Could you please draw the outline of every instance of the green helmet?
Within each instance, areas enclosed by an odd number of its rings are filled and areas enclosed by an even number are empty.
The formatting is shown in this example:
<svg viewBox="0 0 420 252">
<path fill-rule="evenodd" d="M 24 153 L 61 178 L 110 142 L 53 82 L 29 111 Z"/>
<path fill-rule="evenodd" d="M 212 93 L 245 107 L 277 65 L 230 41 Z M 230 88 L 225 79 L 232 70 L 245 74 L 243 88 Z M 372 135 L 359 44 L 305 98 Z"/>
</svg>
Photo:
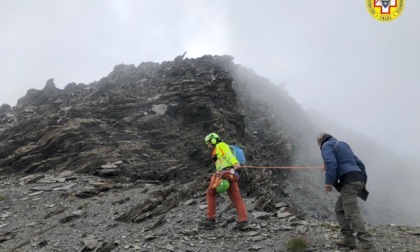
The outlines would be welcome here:
<svg viewBox="0 0 420 252">
<path fill-rule="evenodd" d="M 230 184 L 228 180 L 223 179 L 220 183 L 216 188 L 216 190 L 218 193 L 222 193 L 227 191 L 229 188 Z"/>
<path fill-rule="evenodd" d="M 207 135 L 204 140 L 205 140 L 205 143 L 208 144 L 210 143 L 215 144 L 217 143 L 217 139 L 220 139 L 219 135 L 215 133 L 211 133 Z M 214 139 L 216 140 L 211 140 Z"/>
</svg>

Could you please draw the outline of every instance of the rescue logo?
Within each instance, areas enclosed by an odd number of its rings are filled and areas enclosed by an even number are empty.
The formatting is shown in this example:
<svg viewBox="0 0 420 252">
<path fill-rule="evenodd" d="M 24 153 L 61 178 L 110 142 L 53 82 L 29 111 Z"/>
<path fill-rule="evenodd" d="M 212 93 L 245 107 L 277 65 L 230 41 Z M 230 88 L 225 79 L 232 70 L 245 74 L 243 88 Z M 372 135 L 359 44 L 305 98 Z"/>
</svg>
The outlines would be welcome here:
<svg viewBox="0 0 420 252">
<path fill-rule="evenodd" d="M 401 14 L 404 8 L 405 0 L 366 0 L 366 3 L 368 11 L 374 18 L 380 21 L 391 21 L 399 17 Z"/>
</svg>

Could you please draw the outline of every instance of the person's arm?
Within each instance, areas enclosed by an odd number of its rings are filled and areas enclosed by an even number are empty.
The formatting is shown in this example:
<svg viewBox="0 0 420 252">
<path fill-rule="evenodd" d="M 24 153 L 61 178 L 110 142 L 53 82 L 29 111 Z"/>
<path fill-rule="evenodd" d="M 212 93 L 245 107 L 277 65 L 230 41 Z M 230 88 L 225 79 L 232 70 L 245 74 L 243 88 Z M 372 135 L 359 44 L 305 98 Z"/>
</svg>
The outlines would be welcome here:
<svg viewBox="0 0 420 252">
<path fill-rule="evenodd" d="M 325 183 L 327 185 L 333 185 L 336 183 L 337 179 L 337 162 L 334 151 L 334 144 L 336 143 L 324 143 L 322 147 L 321 154 L 324 161 L 326 178 Z"/>
<path fill-rule="evenodd" d="M 236 163 L 233 165 L 234 169 L 235 170 L 240 168 L 240 164 L 238 163 Z"/>
</svg>

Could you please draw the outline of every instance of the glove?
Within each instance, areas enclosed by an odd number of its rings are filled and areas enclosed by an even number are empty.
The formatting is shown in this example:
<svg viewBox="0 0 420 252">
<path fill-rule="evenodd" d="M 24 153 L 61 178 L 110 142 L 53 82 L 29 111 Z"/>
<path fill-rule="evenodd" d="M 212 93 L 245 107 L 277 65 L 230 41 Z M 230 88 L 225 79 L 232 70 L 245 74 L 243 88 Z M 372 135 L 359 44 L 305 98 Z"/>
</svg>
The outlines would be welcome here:
<svg viewBox="0 0 420 252">
<path fill-rule="evenodd" d="M 210 187 L 210 188 L 215 189 L 216 189 L 218 185 L 219 185 L 222 180 L 219 176 L 213 175 L 211 180 Z"/>
<path fill-rule="evenodd" d="M 230 180 L 232 175 L 229 171 L 226 171 L 222 172 L 221 178 L 224 179 L 231 181 Z"/>
<path fill-rule="evenodd" d="M 222 172 L 221 178 L 224 179 L 228 180 L 230 182 L 237 182 L 239 179 L 240 178 L 238 174 L 232 169 L 228 170 L 230 171 L 226 171 Z M 230 172 L 234 171 L 233 172 L 233 173 Z"/>
</svg>

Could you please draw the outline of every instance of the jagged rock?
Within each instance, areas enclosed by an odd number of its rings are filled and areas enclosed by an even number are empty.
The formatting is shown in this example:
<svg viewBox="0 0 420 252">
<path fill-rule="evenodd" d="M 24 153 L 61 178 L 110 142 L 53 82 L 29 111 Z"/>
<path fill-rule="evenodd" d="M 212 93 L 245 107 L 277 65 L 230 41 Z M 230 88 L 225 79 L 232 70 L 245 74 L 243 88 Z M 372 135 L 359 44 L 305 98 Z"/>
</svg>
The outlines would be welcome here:
<svg viewBox="0 0 420 252">
<path fill-rule="evenodd" d="M 277 217 L 281 219 L 287 218 L 291 216 L 292 216 L 292 214 L 288 212 L 277 212 Z"/>
<path fill-rule="evenodd" d="M 260 235 L 260 233 L 255 231 L 252 231 L 248 232 L 244 232 L 244 235 L 247 236 L 255 236 Z"/>
<path fill-rule="evenodd" d="M 44 239 L 42 240 L 37 243 L 37 247 L 41 248 L 46 246 L 48 243 L 48 241 Z"/>
<path fill-rule="evenodd" d="M 61 205 L 57 206 L 53 209 L 53 210 L 49 212 L 45 215 L 44 219 L 47 219 L 51 217 L 59 214 L 65 211 L 65 207 Z"/>
<path fill-rule="evenodd" d="M 59 182 L 62 183 L 66 181 L 66 179 L 65 178 L 61 178 L 57 177 L 47 176 L 42 178 L 37 181 L 39 183 L 47 183 L 47 184 Z"/>
<path fill-rule="evenodd" d="M 132 198 L 128 197 L 114 202 L 112 202 L 112 205 L 117 204 L 123 204 L 128 201 L 130 201 L 130 199 Z"/>
<path fill-rule="evenodd" d="M 186 205 L 190 205 L 195 203 L 195 200 L 191 199 L 189 200 L 188 200 L 183 204 Z"/>
<path fill-rule="evenodd" d="M 150 241 L 155 239 L 158 237 L 149 235 L 144 238 L 146 241 Z"/>
<path fill-rule="evenodd" d="M 43 191 L 38 191 L 34 192 L 27 195 L 31 197 L 33 196 L 36 196 L 41 194 L 45 192 Z"/>
<path fill-rule="evenodd" d="M 99 194 L 99 192 L 93 189 L 86 189 L 88 190 L 80 191 L 75 193 L 74 196 L 80 198 L 88 198 Z"/>
<path fill-rule="evenodd" d="M 45 187 L 35 186 L 37 187 L 33 187 L 29 190 L 34 191 L 51 191 L 52 189 L 52 187 Z"/>
<path fill-rule="evenodd" d="M 187 230 L 180 230 L 180 233 L 184 234 L 188 236 L 190 236 L 198 234 L 198 229 L 191 229 Z"/>
<path fill-rule="evenodd" d="M 81 211 L 76 211 L 67 216 L 59 220 L 59 222 L 65 224 L 63 223 L 67 223 L 79 218 L 83 215 L 83 212 Z"/>
<path fill-rule="evenodd" d="M 84 239 L 83 242 L 85 246 L 86 249 L 90 249 L 91 250 L 97 247 L 99 243 L 100 242 L 96 239 Z"/>
<path fill-rule="evenodd" d="M 67 84 L 63 90 L 68 93 L 79 91 L 83 91 L 86 87 L 87 89 L 87 85 L 83 84 L 84 83 L 78 84 L 77 84 L 73 82 L 68 84 Z"/>
<path fill-rule="evenodd" d="M 273 215 L 272 213 L 265 212 L 253 211 L 252 214 L 256 219 L 264 219 L 269 217 Z"/>
<path fill-rule="evenodd" d="M 15 235 L 15 233 L 11 232 L 5 232 L 7 233 L 0 234 L 0 243 L 1 243 L 8 240 L 12 239 Z"/>
<path fill-rule="evenodd" d="M 118 169 L 100 169 L 96 170 L 97 173 L 102 176 L 117 176 L 120 172 L 120 170 Z"/>
<path fill-rule="evenodd" d="M 145 219 L 160 215 L 168 211 L 177 203 L 176 201 L 178 200 L 177 195 L 173 196 L 169 194 L 174 193 L 174 185 L 163 190 L 160 190 L 155 193 L 144 202 L 138 205 L 132 209 L 122 215 L 116 219 L 117 221 L 130 222 L 141 222 Z"/>
<path fill-rule="evenodd" d="M 175 57 L 174 61 L 176 62 L 181 61 L 184 57 L 186 55 L 187 51 L 186 51 L 181 55 L 179 55 Z"/>
<path fill-rule="evenodd" d="M 20 182 L 27 183 L 32 183 L 37 181 L 43 178 L 45 176 L 41 174 L 32 174 L 34 175 L 29 175 L 19 179 Z"/>
<path fill-rule="evenodd" d="M 156 221 L 151 225 L 145 228 L 145 231 L 151 231 L 149 230 L 154 229 L 160 225 L 163 224 L 163 223 L 166 219 L 166 215 L 160 215 L 162 216 L 158 217 Z"/>
<path fill-rule="evenodd" d="M 168 106 L 164 104 L 159 104 L 157 105 L 153 105 L 152 109 L 151 110 L 157 114 L 160 115 L 164 115 L 166 112 L 168 108 Z"/>
<path fill-rule="evenodd" d="M 107 243 L 103 245 L 101 249 L 100 247 L 99 251 L 98 249 L 97 252 L 110 252 L 114 250 L 114 248 L 115 248 L 119 245 L 115 243 Z"/>
<path fill-rule="evenodd" d="M 259 235 L 251 237 L 251 240 L 255 242 L 261 241 L 266 239 L 266 237 Z"/>
<path fill-rule="evenodd" d="M 53 77 L 52 79 L 47 80 L 46 84 L 42 90 L 44 95 L 50 97 L 48 96 L 53 96 L 59 94 L 61 90 L 57 88 L 56 88 Z"/>
<path fill-rule="evenodd" d="M 298 220 L 296 216 L 292 216 L 288 218 L 287 221 L 290 222 L 297 222 Z"/>
<path fill-rule="evenodd" d="M 198 206 L 200 210 L 202 210 L 207 209 L 207 205 L 200 205 Z"/>
<path fill-rule="evenodd" d="M 73 175 L 74 171 L 65 171 L 61 172 L 58 176 L 59 177 L 67 178 Z"/>
<path fill-rule="evenodd" d="M 59 187 L 54 186 L 52 190 L 55 191 L 67 191 L 69 190 L 77 184 L 75 183 L 70 183 L 68 184 L 63 186 L 59 186 Z"/>
<path fill-rule="evenodd" d="M 247 251 L 258 251 L 264 248 L 262 246 L 254 245 L 249 248 L 247 248 Z"/>
<path fill-rule="evenodd" d="M 280 203 L 276 203 L 275 206 L 277 208 L 281 208 L 286 207 L 289 205 L 287 203 L 281 202 Z"/>
<path fill-rule="evenodd" d="M 4 220 L 11 216 L 12 213 L 10 212 L 5 211 L 0 217 L 3 221 Z"/>
</svg>

